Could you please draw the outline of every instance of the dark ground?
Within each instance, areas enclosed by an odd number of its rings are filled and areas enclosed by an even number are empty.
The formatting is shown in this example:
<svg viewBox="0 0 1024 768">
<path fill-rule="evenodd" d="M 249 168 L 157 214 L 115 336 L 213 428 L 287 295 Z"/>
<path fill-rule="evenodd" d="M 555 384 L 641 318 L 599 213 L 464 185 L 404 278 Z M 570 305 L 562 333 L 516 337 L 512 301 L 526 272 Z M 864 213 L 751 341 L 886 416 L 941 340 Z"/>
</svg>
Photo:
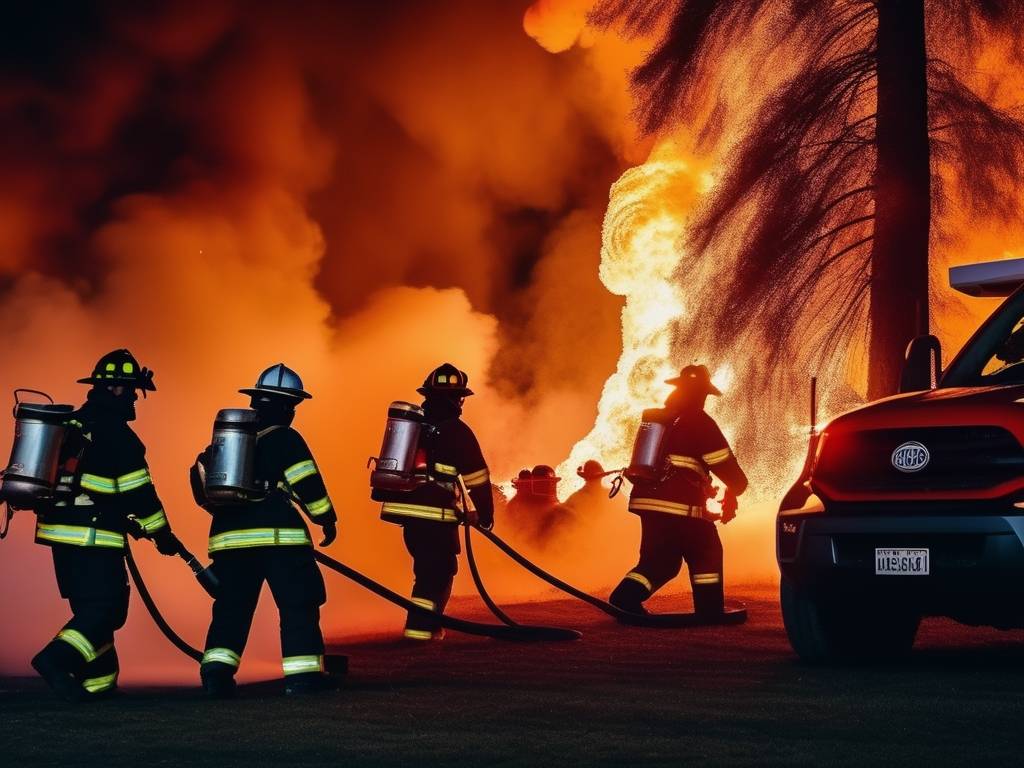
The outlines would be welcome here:
<svg viewBox="0 0 1024 768">
<path fill-rule="evenodd" d="M 443 644 L 412 648 L 384 638 L 338 648 L 351 656 L 351 671 L 343 692 L 299 699 L 282 697 L 278 682 L 246 686 L 235 702 L 207 702 L 193 689 L 138 689 L 117 700 L 77 707 L 57 702 L 37 680 L 0 680 L 0 765 L 218 765 L 346 766 L 355 765 L 727 765 L 1018 764 L 1024 743 L 1022 693 L 1024 685 L 1024 633 L 967 628 L 942 620 L 925 621 L 910 662 L 888 667 L 809 668 L 796 663 L 786 641 L 776 603 L 768 592 L 735 595 L 748 601 L 751 618 L 747 626 L 680 631 L 622 628 L 582 603 L 560 602 L 524 605 L 511 612 L 521 620 L 575 626 L 585 632 L 583 641 L 558 644 L 509 644 L 451 634 Z M 455 612 L 483 619 L 472 603 L 461 603 Z M 665 610 L 679 603 L 655 598 L 653 608 Z"/>
</svg>

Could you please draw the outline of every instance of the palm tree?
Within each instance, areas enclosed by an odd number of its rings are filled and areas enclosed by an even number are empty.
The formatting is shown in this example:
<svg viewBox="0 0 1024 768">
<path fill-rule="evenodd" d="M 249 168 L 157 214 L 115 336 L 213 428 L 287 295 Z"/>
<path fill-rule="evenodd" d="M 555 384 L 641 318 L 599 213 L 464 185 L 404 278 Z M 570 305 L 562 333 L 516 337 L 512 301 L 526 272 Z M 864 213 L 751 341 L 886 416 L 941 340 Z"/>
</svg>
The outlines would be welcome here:
<svg viewBox="0 0 1024 768">
<path fill-rule="evenodd" d="M 730 248 L 744 268 L 697 312 L 713 319 L 717 333 L 732 337 L 767 329 L 795 358 L 813 366 L 837 359 L 857 328 L 867 328 L 868 394 L 872 399 L 896 391 L 906 343 L 929 328 L 928 261 L 932 210 L 943 201 L 938 167 L 953 169 L 962 189 L 957 197 L 981 212 L 1006 201 L 1000 194 L 1024 165 L 1024 123 L 975 94 L 961 78 L 957 66 L 992 34 L 1011 32 L 1024 8 L 1022 0 L 601 0 L 592 12 L 591 23 L 604 27 L 618 25 L 631 37 L 665 32 L 632 78 L 640 124 L 647 133 L 662 132 L 687 119 L 710 114 L 709 133 L 722 126 L 723 109 L 708 109 L 710 83 L 717 63 L 730 46 L 754 47 L 754 31 L 767 32 L 772 44 L 796 60 L 796 71 L 765 97 L 728 160 L 726 173 L 690 228 L 690 245 L 697 254 L 712 248 Z M 936 52 L 952 53 L 958 61 L 943 61 Z M 826 304 L 829 322 L 819 320 Z"/>
</svg>

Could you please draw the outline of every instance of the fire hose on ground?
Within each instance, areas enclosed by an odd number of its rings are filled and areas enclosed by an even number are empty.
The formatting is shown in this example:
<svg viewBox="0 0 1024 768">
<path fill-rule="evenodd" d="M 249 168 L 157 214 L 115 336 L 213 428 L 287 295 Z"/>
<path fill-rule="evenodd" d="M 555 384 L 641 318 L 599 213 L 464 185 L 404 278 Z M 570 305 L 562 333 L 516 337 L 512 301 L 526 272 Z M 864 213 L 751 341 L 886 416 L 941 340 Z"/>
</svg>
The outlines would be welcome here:
<svg viewBox="0 0 1024 768">
<path fill-rule="evenodd" d="M 591 605 L 625 624 L 636 626 L 660 628 L 685 628 L 712 625 L 733 625 L 745 623 L 748 614 L 743 606 L 727 607 L 723 614 L 712 619 L 692 613 L 640 614 L 622 610 L 611 604 L 578 589 L 545 571 L 517 551 L 491 531 L 478 528 L 479 532 L 504 553 L 521 566 L 539 578 L 565 593 Z M 467 548 L 469 540 L 467 529 Z"/>
<path fill-rule="evenodd" d="M 476 585 L 488 607 L 503 621 L 502 625 L 474 622 L 440 614 L 416 603 L 371 579 L 360 572 L 316 549 L 313 556 L 321 565 L 345 577 L 371 592 L 408 611 L 433 617 L 442 627 L 467 634 L 509 641 L 559 641 L 580 639 L 581 635 L 577 630 L 519 624 L 511 619 L 494 604 L 483 585 L 474 560 L 470 561 Z M 202 661 L 203 653 L 185 641 L 171 626 L 161 612 L 148 588 L 129 547 L 126 551 L 126 564 L 143 604 L 160 631 L 177 650 L 198 663 Z M 206 591 L 212 595 L 209 568 L 196 571 L 198 561 L 182 547 L 179 553 L 190 565 Z M 206 573 L 206 581 L 199 577 Z"/>
</svg>

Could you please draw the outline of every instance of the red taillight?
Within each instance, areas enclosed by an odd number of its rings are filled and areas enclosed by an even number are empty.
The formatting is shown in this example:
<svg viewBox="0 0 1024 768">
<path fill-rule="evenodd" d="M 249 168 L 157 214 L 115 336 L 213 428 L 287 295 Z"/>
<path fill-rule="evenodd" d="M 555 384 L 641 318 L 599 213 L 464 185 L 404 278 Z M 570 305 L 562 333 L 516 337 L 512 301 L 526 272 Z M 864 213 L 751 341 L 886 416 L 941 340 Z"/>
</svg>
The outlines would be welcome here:
<svg viewBox="0 0 1024 768">
<path fill-rule="evenodd" d="M 422 448 L 418 448 L 415 455 L 414 464 L 415 471 L 426 470 L 428 465 L 427 462 L 427 456 L 426 451 Z"/>
</svg>

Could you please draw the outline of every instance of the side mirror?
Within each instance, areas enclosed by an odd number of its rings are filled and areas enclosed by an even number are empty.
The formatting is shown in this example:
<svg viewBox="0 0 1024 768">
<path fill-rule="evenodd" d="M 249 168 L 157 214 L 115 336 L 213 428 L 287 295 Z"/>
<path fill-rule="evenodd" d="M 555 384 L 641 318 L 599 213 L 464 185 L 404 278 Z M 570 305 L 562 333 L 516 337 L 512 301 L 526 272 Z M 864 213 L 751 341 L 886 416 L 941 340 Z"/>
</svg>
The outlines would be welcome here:
<svg viewBox="0 0 1024 768">
<path fill-rule="evenodd" d="M 940 380 L 942 368 L 941 361 L 941 346 L 937 337 L 929 334 L 916 337 L 908 345 L 900 380 L 899 393 L 919 391 L 935 388 Z"/>
</svg>

